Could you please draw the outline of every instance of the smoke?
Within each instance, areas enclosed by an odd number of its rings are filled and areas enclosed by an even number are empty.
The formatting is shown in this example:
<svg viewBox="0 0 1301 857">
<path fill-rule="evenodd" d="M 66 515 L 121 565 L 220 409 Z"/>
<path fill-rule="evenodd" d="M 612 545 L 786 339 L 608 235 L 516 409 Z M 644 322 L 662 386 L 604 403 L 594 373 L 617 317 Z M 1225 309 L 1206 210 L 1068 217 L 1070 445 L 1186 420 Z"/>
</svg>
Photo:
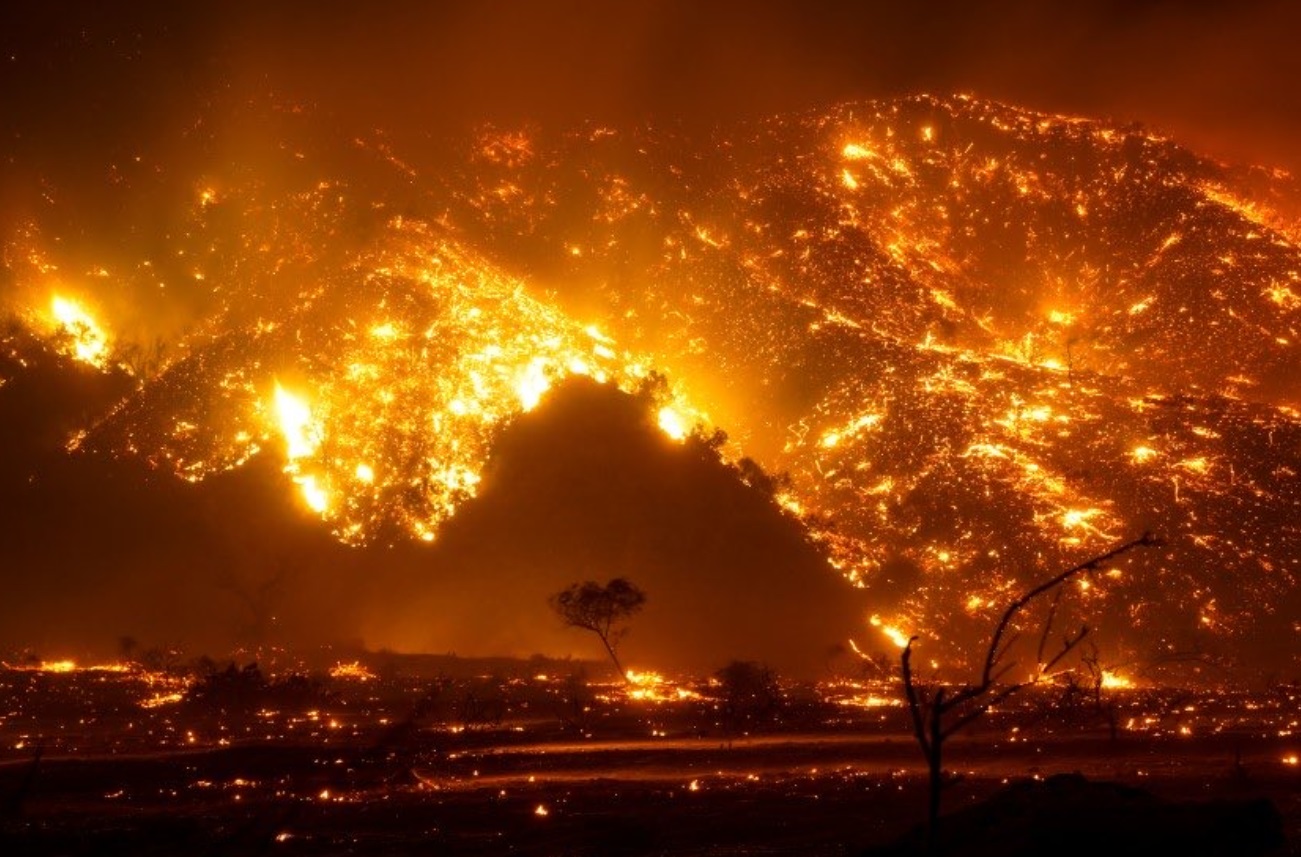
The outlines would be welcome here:
<svg viewBox="0 0 1301 857">
<path fill-rule="evenodd" d="M 773 2 L 651 2 L 614 3 L 576 2 L 548 3 L 386 4 L 383 9 L 287 4 L 224 25 L 222 50 L 249 84 L 280 90 L 316 105 L 407 131 L 437 131 L 464 120 L 571 122 L 583 120 L 709 122 L 821 105 L 834 100 L 962 91 L 1042 109 L 1142 122 L 1227 156 L 1297 167 L 1294 141 L 1301 112 L 1301 68 L 1292 44 L 1301 10 L 1282 0 L 1235 3 L 1113 2 L 1050 4 L 1019 0 L 990 3 L 864 4 Z"/>
<path fill-rule="evenodd" d="M 825 104 L 827 100 L 960 90 L 1044 109 L 1137 120 L 1223 144 L 1258 158 L 1289 157 L 1301 95 L 1297 58 L 1291 43 L 1301 12 L 1284 0 L 1251 0 L 1235 4 L 1098 0 L 1061 6 L 1021 0 L 988 3 L 868 4 L 659 0 L 529 3 L 483 2 L 352 4 L 307 2 L 224 4 L 220 10 L 154 2 L 111 8 L 89 2 L 48 11 L 31 5 L 6 10 L 4 77 L 14 96 L 4 121 L 55 159 L 85 164 L 88 138 L 108 154 L 125 154 L 158 133 L 192 126 L 202 109 L 230 97 L 277 96 L 351 120 L 417 132 L 437 133 L 473 121 L 566 123 L 593 119 L 704 122 Z"/>
<path fill-rule="evenodd" d="M 1295 144 L 1301 121 L 1301 60 L 1291 44 L 1301 9 L 1283 0 L 1234 3 L 1104 2 L 1045 4 L 1024 0 L 989 3 L 865 4 L 774 2 L 494 2 L 356 4 L 299 2 L 193 7 L 157 2 L 108 7 L 95 3 L 7 6 L 0 37 L 0 85 L 10 97 L 0 122 L 5 158 L 0 161 L 0 211 L 8 224 L 3 282 L 7 309 L 26 283 L 15 233 L 59 254 L 62 275 L 75 280 L 106 259 L 119 259 L 111 289 L 97 289 L 121 334 L 142 343 L 178 334 L 210 310 L 207 289 L 166 253 L 204 181 L 259 171 L 288 146 L 283 121 L 249 105 L 275 104 L 281 116 L 311 114 L 322 129 L 343 140 L 382 131 L 412 156 L 480 122 L 555 128 L 591 121 L 704 125 L 843 101 L 918 92 L 969 92 L 1032 108 L 1142 123 L 1220 158 L 1298 169 L 1301 163 Z"/>
</svg>

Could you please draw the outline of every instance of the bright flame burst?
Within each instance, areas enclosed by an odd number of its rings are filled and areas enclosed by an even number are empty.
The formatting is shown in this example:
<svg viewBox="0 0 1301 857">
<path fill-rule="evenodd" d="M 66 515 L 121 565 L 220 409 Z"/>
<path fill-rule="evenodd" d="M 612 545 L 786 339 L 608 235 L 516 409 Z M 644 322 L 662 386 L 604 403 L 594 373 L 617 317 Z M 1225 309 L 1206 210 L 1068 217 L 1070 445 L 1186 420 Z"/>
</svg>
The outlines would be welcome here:
<svg viewBox="0 0 1301 857">
<path fill-rule="evenodd" d="M 1101 685 L 1102 689 L 1117 690 L 1132 689 L 1136 686 L 1133 680 L 1123 675 L 1107 670 L 1103 670 L 1101 677 Z"/>
<path fill-rule="evenodd" d="M 870 617 L 869 622 L 873 627 L 878 629 L 893 645 L 901 649 L 905 648 L 908 644 L 910 638 L 909 635 L 890 624 L 885 623 L 879 616 L 874 615 Z"/>
<path fill-rule="evenodd" d="M 323 436 L 323 428 L 319 421 L 313 420 L 310 406 L 303 398 L 288 392 L 277 382 L 275 386 L 274 402 L 279 428 L 286 445 L 286 462 L 285 471 L 299 487 L 302 496 L 307 505 L 322 516 L 328 511 L 329 499 L 325 488 L 315 474 L 302 472 L 301 459 L 307 459 L 314 455 L 319 447 Z"/>
<path fill-rule="evenodd" d="M 60 332 L 68 337 L 67 354 L 77 360 L 99 368 L 105 368 L 108 363 L 110 352 L 108 335 L 80 302 L 56 295 L 51 299 L 50 316 Z"/>
</svg>

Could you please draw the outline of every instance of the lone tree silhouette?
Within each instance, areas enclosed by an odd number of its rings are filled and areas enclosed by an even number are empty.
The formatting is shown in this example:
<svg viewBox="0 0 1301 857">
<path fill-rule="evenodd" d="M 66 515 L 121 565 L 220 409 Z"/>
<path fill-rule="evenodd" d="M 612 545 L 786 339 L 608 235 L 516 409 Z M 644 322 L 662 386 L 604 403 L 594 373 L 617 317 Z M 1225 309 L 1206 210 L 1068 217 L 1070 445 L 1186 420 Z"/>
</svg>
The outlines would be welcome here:
<svg viewBox="0 0 1301 857">
<path fill-rule="evenodd" d="M 601 641 L 619 674 L 625 681 L 629 680 L 616 652 L 620 640 L 627 632 L 626 621 L 641 609 L 646 600 L 646 595 L 639 587 L 624 578 L 616 578 L 603 585 L 591 580 L 574 584 L 550 597 L 550 606 L 568 626 L 588 630 L 596 634 Z"/>
<path fill-rule="evenodd" d="M 1034 587 L 1009 604 L 992 634 L 978 682 L 954 687 L 920 683 L 913 672 L 911 660 L 916 636 L 910 638 L 901 655 L 901 669 L 904 692 L 915 735 L 927 763 L 929 778 L 927 851 L 934 854 L 943 781 L 942 750 L 944 742 L 995 706 L 1044 676 L 1083 641 L 1089 630 L 1085 625 L 1075 635 L 1065 637 L 1059 650 L 1045 662 L 1045 649 L 1058 603 L 1054 600 L 1042 628 L 1038 648 L 1038 670 L 1026 681 L 1004 684 L 1001 680 L 1016 664 L 1003 662 L 1017 635 L 1004 640 L 1018 613 L 1036 599 L 1057 589 L 1072 577 L 1091 570 L 1136 548 L 1161 544 L 1152 534 L 1146 534 L 1066 570 Z"/>
</svg>

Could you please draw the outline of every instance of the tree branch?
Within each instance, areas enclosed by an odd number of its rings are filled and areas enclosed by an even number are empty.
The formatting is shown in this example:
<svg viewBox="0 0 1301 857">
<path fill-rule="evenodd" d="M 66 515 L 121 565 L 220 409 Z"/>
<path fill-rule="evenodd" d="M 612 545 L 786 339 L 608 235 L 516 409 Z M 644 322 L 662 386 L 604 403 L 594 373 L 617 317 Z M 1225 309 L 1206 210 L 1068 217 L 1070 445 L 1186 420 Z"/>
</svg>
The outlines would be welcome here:
<svg viewBox="0 0 1301 857">
<path fill-rule="evenodd" d="M 909 640 L 902 653 L 901 658 L 902 675 L 905 693 L 916 737 L 923 750 L 924 754 L 929 755 L 931 751 L 929 738 L 926 733 L 921 706 L 914 683 L 911 667 L 912 645 L 919 637 L 913 636 Z"/>
<path fill-rule="evenodd" d="M 1010 604 L 1002 616 L 996 628 L 988 649 L 982 674 L 981 685 L 986 687 L 992 683 L 992 676 L 1000 656 L 1000 643 L 1013 619 L 1020 610 L 1037 597 L 1060 585 L 1072 577 L 1085 571 L 1091 570 L 1137 547 L 1159 545 L 1159 541 L 1149 533 L 1145 532 L 1141 537 L 1121 545 L 1108 552 L 1077 565 L 1036 586 Z"/>
<path fill-rule="evenodd" d="M 1064 640 L 1063 647 L 1053 659 L 1041 669 L 1041 673 L 1049 673 L 1065 656 L 1080 644 L 1089 632 L 1089 628 L 1083 625 L 1075 637 Z"/>
</svg>

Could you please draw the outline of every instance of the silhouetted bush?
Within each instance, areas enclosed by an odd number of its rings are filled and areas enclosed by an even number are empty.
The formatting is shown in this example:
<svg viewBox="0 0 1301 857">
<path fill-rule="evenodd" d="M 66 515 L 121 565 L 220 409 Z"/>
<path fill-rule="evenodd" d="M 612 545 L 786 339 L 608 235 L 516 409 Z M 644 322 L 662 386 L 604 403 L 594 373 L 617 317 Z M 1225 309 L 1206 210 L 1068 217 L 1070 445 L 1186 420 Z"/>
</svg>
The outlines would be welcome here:
<svg viewBox="0 0 1301 857">
<path fill-rule="evenodd" d="M 756 662 L 735 660 L 717 672 L 715 677 L 719 683 L 720 724 L 729 739 L 737 734 L 756 730 L 777 722 L 784 707 L 784 695 L 775 675 L 769 668 Z"/>
<path fill-rule="evenodd" d="M 281 679 L 273 680 L 266 677 L 255 662 L 240 667 L 231 661 L 224 669 L 212 669 L 204 673 L 187 692 L 185 702 L 191 706 L 231 713 L 247 713 L 261 709 L 300 709 L 319 705 L 329 698 L 319 682 L 300 674 L 293 674 Z"/>
</svg>

